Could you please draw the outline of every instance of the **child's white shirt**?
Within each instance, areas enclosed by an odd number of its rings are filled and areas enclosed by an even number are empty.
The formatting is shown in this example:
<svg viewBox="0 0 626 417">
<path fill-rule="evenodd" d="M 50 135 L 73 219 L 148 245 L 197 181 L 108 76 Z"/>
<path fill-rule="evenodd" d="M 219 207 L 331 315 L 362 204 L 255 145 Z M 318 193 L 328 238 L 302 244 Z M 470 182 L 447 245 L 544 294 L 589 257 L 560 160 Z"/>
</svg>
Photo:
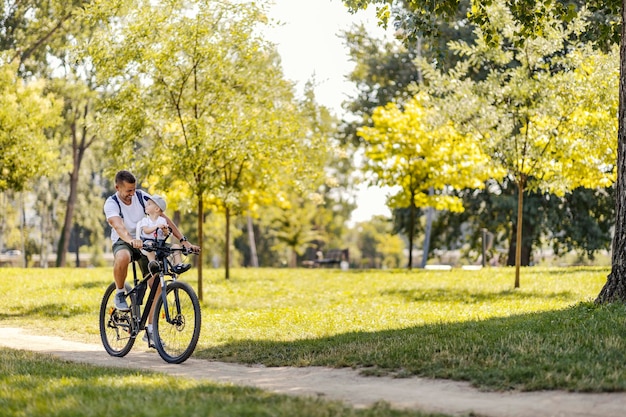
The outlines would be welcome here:
<svg viewBox="0 0 626 417">
<path fill-rule="evenodd" d="M 143 227 L 152 227 L 156 226 L 167 225 L 166 219 L 160 216 L 154 221 L 148 216 L 146 216 L 137 224 L 136 237 L 143 240 L 150 239 L 155 240 L 154 232 L 147 234 L 142 231 Z M 166 239 L 160 227 L 157 231 L 157 239 Z"/>
</svg>

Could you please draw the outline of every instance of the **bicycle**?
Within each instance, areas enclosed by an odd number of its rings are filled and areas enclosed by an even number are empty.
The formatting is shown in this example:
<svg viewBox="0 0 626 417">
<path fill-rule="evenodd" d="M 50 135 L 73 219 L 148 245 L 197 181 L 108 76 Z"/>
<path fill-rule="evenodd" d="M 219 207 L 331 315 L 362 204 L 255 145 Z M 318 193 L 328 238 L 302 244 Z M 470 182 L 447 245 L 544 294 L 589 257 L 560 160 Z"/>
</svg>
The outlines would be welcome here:
<svg viewBox="0 0 626 417">
<path fill-rule="evenodd" d="M 177 251 L 187 255 L 196 253 L 185 248 L 173 249 L 165 244 L 165 240 L 159 240 L 154 246 L 144 245 L 143 250 L 156 252 L 155 261 L 150 262 L 148 275 L 140 281 L 137 275 L 135 259 L 132 263 L 134 286 L 125 283 L 126 296 L 130 299 L 130 311 L 120 311 L 115 308 L 114 299 L 116 292 L 116 286 L 114 282 L 106 289 L 101 303 L 99 319 L 100 335 L 105 349 L 111 356 L 122 357 L 129 353 L 133 346 L 139 333 L 146 329 L 146 325 L 152 305 L 156 301 L 153 317 L 153 339 L 154 346 L 162 359 L 169 363 L 180 364 L 191 356 L 199 340 L 201 323 L 201 313 L 199 301 L 195 292 L 189 284 L 177 280 L 177 274 L 173 271 L 169 256 Z M 155 276 L 142 314 L 141 308 L 149 280 Z M 155 301 L 155 296 L 158 286 L 162 287 L 160 296 Z"/>
</svg>

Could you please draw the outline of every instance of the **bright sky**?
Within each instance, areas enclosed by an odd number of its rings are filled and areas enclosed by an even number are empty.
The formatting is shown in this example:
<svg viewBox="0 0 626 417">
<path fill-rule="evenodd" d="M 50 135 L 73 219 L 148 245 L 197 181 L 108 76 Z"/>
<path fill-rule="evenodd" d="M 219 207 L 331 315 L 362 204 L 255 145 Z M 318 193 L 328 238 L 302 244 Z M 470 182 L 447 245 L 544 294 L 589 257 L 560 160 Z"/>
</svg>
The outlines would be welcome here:
<svg viewBox="0 0 626 417">
<path fill-rule="evenodd" d="M 354 23 L 364 22 L 373 33 L 382 37 L 384 32 L 376 23 L 374 8 L 352 15 L 340 0 L 274 0 L 275 4 L 270 11 L 270 16 L 283 22 L 282 26 L 268 33 L 269 39 L 276 44 L 281 57 L 284 72 L 286 77 L 297 83 L 296 90 L 301 93 L 306 82 L 314 77 L 316 82 L 315 92 L 317 101 L 335 111 L 339 116 L 342 112 L 341 105 L 354 91 L 352 84 L 344 80 L 355 65 L 349 59 L 348 51 L 339 35 L 341 31 L 351 28 Z M 370 219 L 372 215 L 382 214 L 390 217 L 390 211 L 385 205 L 385 193 L 378 188 L 362 186 L 358 193 L 357 200 L 358 207 L 352 214 L 352 222 L 358 222 Z"/>
</svg>

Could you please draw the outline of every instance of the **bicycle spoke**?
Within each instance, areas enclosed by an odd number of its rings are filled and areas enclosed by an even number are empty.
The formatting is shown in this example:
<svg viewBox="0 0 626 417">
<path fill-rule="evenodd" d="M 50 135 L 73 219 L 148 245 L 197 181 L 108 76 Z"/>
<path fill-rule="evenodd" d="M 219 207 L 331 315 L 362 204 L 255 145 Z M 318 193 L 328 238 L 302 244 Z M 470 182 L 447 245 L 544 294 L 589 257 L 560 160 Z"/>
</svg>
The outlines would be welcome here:
<svg viewBox="0 0 626 417">
<path fill-rule="evenodd" d="M 114 282 L 106 290 L 102 300 L 99 319 L 101 339 L 105 349 L 110 355 L 121 357 L 126 355 L 131 349 L 136 339 L 132 337 L 133 320 L 130 312 L 121 312 L 114 308 L 114 298 L 116 290 Z M 128 285 L 126 289 L 131 289 Z"/>
<path fill-rule="evenodd" d="M 155 335 L 158 335 L 159 340 L 155 340 L 156 347 L 163 359 L 171 363 L 180 363 L 187 359 L 193 352 L 199 338 L 201 317 L 199 304 L 196 294 L 188 284 L 178 281 L 168 284 L 166 294 L 167 308 L 168 314 L 166 314 L 162 299 L 157 303 L 154 320 L 155 328 Z"/>
</svg>

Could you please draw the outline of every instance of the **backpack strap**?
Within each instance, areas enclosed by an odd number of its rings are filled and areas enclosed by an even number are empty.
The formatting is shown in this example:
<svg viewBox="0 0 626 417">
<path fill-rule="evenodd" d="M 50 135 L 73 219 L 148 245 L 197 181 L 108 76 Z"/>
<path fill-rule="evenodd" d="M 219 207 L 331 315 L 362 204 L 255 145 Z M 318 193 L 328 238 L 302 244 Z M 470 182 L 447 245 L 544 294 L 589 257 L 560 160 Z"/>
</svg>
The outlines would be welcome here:
<svg viewBox="0 0 626 417">
<path fill-rule="evenodd" d="M 144 196 L 140 190 L 136 190 L 136 194 L 145 214 L 145 200 L 147 200 L 148 199 Z"/>
<path fill-rule="evenodd" d="M 144 197 L 141 191 L 137 190 L 136 189 L 136 194 L 145 214 L 145 204 Z M 118 198 L 116 194 L 115 193 L 112 197 L 112 199 L 117 203 L 119 210 L 119 214 L 122 219 L 124 218 L 122 212 L 121 205 Z"/>
</svg>

